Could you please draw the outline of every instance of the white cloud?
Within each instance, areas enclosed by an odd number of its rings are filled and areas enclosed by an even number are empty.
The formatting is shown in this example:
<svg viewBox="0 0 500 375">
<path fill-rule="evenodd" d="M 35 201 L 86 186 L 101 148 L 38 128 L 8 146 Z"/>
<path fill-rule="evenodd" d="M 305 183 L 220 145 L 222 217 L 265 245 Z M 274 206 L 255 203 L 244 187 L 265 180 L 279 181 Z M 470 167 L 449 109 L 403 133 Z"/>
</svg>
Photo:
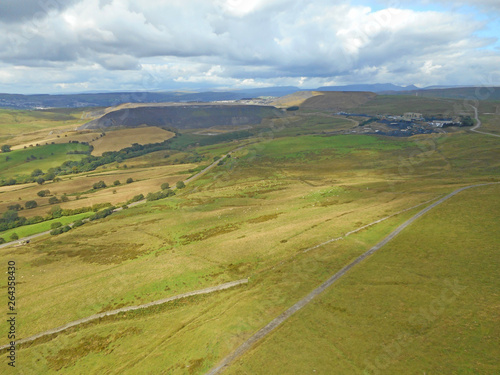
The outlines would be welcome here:
<svg viewBox="0 0 500 375">
<path fill-rule="evenodd" d="M 59 83 L 88 83 L 89 89 L 124 88 L 165 88 L 174 83 L 222 86 L 288 84 L 306 86 L 331 82 L 347 83 L 351 82 L 440 83 L 472 83 L 482 78 L 485 65 L 494 72 L 499 72 L 499 50 L 484 51 L 485 47 L 495 45 L 495 37 L 479 37 L 477 33 L 486 27 L 487 21 L 478 21 L 474 16 L 448 11 L 426 11 L 406 9 L 402 6 L 373 11 L 369 6 L 354 6 L 345 1 L 311 0 L 171 0 L 164 2 L 149 0 L 80 0 L 46 13 L 45 17 L 35 20 L 21 17 L 19 10 L 9 24 L 0 17 L 0 60 L 2 67 L 0 82 L 23 82 L 27 74 L 35 78 L 34 84 L 52 84 L 55 71 Z M 481 4 L 497 9 L 496 3 L 483 0 Z M 23 75 L 13 68 L 24 66 Z M 410 4 L 403 0 L 398 4 Z"/>
</svg>

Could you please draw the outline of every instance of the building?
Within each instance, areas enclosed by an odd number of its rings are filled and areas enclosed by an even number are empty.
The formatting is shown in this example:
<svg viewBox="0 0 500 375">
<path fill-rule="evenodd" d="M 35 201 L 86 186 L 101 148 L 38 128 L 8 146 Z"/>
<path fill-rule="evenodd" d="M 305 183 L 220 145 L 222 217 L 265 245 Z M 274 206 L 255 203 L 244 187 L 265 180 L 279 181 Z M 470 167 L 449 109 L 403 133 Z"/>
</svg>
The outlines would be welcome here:
<svg viewBox="0 0 500 375">
<path fill-rule="evenodd" d="M 403 119 L 406 121 L 418 121 L 423 120 L 423 115 L 420 113 L 416 113 L 408 112 L 403 115 Z"/>
</svg>

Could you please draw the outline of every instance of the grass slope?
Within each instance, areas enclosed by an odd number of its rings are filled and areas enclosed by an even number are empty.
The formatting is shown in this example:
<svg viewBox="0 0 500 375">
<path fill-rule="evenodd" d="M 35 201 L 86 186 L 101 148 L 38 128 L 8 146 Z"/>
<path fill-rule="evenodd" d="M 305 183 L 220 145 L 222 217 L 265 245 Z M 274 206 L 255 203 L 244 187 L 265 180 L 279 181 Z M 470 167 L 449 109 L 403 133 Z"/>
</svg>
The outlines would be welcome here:
<svg viewBox="0 0 500 375">
<path fill-rule="evenodd" d="M 312 303 L 294 316 L 225 373 L 229 374 L 308 373 L 328 374 L 332 373 L 353 374 L 419 374 L 426 373 L 495 374 L 499 372 L 497 339 L 500 335 L 500 318 L 498 311 L 499 267 L 498 246 L 500 239 L 496 226 L 500 212 L 500 205 L 497 197 L 500 192 L 498 185 L 468 190 L 441 205 L 414 224 L 381 250 L 351 271 Z"/>
</svg>

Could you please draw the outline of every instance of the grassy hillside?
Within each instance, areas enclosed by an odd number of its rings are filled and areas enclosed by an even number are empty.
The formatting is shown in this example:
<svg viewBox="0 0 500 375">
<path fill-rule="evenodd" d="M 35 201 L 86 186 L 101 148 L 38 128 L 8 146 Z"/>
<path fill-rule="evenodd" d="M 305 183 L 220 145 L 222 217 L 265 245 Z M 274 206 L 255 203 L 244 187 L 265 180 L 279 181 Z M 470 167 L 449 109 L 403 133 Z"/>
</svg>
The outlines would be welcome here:
<svg viewBox="0 0 500 375">
<path fill-rule="evenodd" d="M 81 109 L 74 109 L 62 112 L 58 110 L 48 111 L 38 111 L 18 110 L 0 109 L 0 141 L 6 140 L 11 136 L 19 134 L 32 132 L 43 129 L 77 124 L 82 122 L 80 119 L 82 111 Z"/>
<path fill-rule="evenodd" d="M 74 151 L 84 152 L 89 150 L 89 146 L 81 144 L 55 144 L 43 145 L 36 147 L 31 147 L 0 154 L 0 159 L 2 162 L 0 165 L 0 172 L 1 176 L 6 178 L 20 176 L 29 175 L 34 169 L 40 169 L 45 172 L 50 168 L 54 168 L 59 166 L 64 162 L 68 160 L 81 160 L 86 155 L 78 154 L 67 154 Z"/>
<path fill-rule="evenodd" d="M 496 341 L 500 335 L 497 292 L 500 287 L 497 270 L 500 265 L 497 250 L 500 237 L 496 228 L 500 206 L 497 196 L 500 192 L 499 185 L 468 190 L 451 199 L 425 216 L 374 255 L 353 270 L 309 305 L 299 312 L 228 370 L 227 374 L 309 373 L 378 374 L 420 374 L 425 373 L 496 374 L 500 369 L 497 359 Z"/>
<path fill-rule="evenodd" d="M 368 103 L 378 96 L 376 94 L 369 92 L 333 92 L 325 91 L 318 95 L 310 98 L 301 104 L 301 109 L 328 110 L 343 111 Z"/>
<path fill-rule="evenodd" d="M 457 115 L 454 108 L 459 107 L 462 102 L 458 100 L 430 98 L 411 96 L 380 95 L 372 100 L 364 104 L 352 108 L 351 111 L 355 113 L 364 113 L 372 115 L 379 114 L 385 114 L 402 115 L 406 112 L 414 112 L 421 113 L 427 116 L 449 114 L 450 116 Z M 471 114 L 474 113 L 470 109 Z"/>
<path fill-rule="evenodd" d="M 56 237 L 35 240 L 28 247 L 4 250 L 0 256 L 1 263 L 15 257 L 23 283 L 19 301 L 27 318 L 19 321 L 19 333 L 23 337 L 102 311 L 151 301 L 249 276 L 249 285 L 209 295 L 192 297 L 158 307 L 105 319 L 20 347 L 19 356 L 25 359 L 25 373 L 150 373 L 160 368 L 169 374 L 202 374 L 254 333 L 339 269 L 373 245 L 417 211 L 401 211 L 435 198 L 465 184 L 498 180 L 500 165 L 497 139 L 479 134 L 458 133 L 450 136 L 438 134 L 407 139 L 366 136 L 316 135 L 260 138 L 233 154 L 230 159 L 170 198 L 126 210 Z M 308 253 L 303 250 L 399 212 L 396 216 Z M 442 234 L 443 220 L 430 226 L 426 242 L 432 250 L 432 233 Z M 228 145 L 210 145 L 203 150 L 211 155 L 226 151 Z M 304 342 L 306 349 L 317 348 L 322 330 L 315 328 L 318 336 Z M 444 223 L 462 218 L 460 213 L 448 211 L 443 217 Z M 481 247 L 489 237 L 473 236 L 474 250 Z M 366 333 L 367 345 L 385 330 Z M 410 257 L 411 245 L 422 239 L 415 234 L 404 252 Z M 373 278 L 383 286 L 389 276 L 383 273 Z M 237 366 L 253 368 L 253 359 L 249 358 Z M 300 358 L 285 361 L 293 371 Z M 337 319 L 337 315 L 319 311 L 327 319 Z M 307 316 L 298 335 L 307 331 Z M 490 222 L 497 208 L 484 218 Z M 108 177 L 130 170 L 111 171 Z M 487 356 L 491 347 L 487 345 L 482 349 Z M 487 203 L 476 203 L 477 211 Z M 468 221 L 478 217 L 472 211 Z M 465 228 L 457 226 L 457 235 Z M 378 265 L 378 273 L 386 268 Z M 142 172 L 157 175 L 153 170 Z M 395 263 L 389 271 L 399 268 Z M 5 330 L 7 321 L 0 324 Z"/>
</svg>

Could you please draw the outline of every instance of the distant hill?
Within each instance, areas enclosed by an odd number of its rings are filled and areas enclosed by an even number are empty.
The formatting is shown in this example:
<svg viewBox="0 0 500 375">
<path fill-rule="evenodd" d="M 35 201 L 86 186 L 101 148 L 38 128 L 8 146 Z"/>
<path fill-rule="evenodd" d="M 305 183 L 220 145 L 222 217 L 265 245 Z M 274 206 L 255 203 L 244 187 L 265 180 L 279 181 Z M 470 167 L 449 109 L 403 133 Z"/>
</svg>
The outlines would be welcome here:
<svg viewBox="0 0 500 375">
<path fill-rule="evenodd" d="M 313 109 L 320 110 L 324 109 L 336 111 L 343 111 L 360 106 L 372 100 L 377 97 L 377 94 L 370 92 L 336 92 L 329 91 L 325 92 L 321 92 L 320 95 L 314 96 L 306 100 L 300 106 L 301 109 Z"/>
<path fill-rule="evenodd" d="M 28 95 L 6 94 L 0 94 L 0 107 L 20 109 L 51 108 L 69 108 L 92 107 L 108 107 L 115 106 L 125 103 L 150 103 L 173 102 L 190 102 L 194 101 L 201 102 L 228 100 L 237 100 L 248 96 L 248 93 L 238 92 L 211 92 L 195 93 L 173 92 L 120 92 L 118 93 L 94 93 L 59 95 Z"/>
<path fill-rule="evenodd" d="M 360 84 L 340 86 L 327 86 L 319 87 L 316 91 L 346 91 L 353 92 L 351 91 L 368 92 L 373 92 L 375 93 L 393 91 L 397 91 L 418 90 L 418 87 L 412 85 L 404 87 L 388 83 L 389 84 Z"/>
<path fill-rule="evenodd" d="M 455 88 L 441 88 L 418 90 L 414 90 L 402 92 L 394 92 L 395 95 L 410 95 L 422 97 L 455 99 L 488 100 L 500 100 L 500 87 L 457 87 Z"/>
<path fill-rule="evenodd" d="M 279 117 L 283 116 L 283 111 L 271 106 L 237 105 L 215 105 L 201 104 L 199 105 L 179 105 L 124 108 L 110 112 L 99 118 L 81 126 L 79 129 L 102 129 L 120 127 L 132 128 L 143 125 L 163 127 L 165 128 L 188 129 L 204 128 L 227 125 L 234 126 L 253 125 L 260 124 L 264 118 L 273 117 Z"/>
</svg>

